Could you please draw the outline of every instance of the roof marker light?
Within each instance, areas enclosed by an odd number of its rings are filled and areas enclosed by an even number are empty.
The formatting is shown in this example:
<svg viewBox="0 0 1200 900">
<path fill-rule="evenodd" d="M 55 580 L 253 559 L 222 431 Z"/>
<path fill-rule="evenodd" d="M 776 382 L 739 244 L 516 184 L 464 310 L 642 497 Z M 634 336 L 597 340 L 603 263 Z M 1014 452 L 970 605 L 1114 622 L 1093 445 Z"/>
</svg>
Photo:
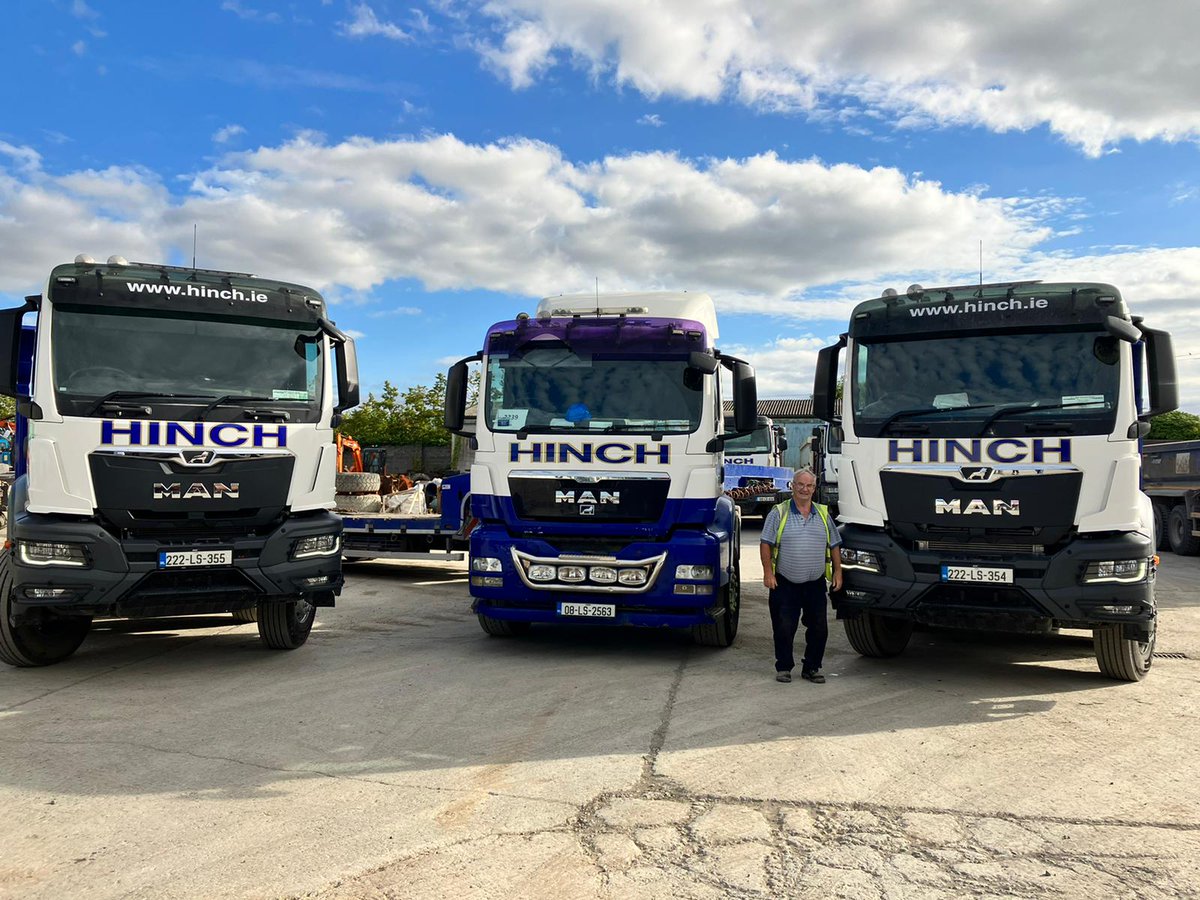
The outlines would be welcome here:
<svg viewBox="0 0 1200 900">
<path fill-rule="evenodd" d="M 74 260 L 75 264 L 82 265 L 91 265 L 95 263 L 95 259 L 90 255 L 81 253 L 76 256 Z"/>
</svg>

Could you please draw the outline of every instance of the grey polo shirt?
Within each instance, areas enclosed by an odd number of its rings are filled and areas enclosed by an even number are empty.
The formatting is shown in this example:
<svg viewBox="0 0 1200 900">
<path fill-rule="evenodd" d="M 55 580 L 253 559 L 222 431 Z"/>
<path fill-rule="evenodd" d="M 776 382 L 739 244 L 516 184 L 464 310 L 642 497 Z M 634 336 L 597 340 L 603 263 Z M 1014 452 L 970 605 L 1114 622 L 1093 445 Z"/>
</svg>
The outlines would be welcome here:
<svg viewBox="0 0 1200 900">
<path fill-rule="evenodd" d="M 824 576 L 826 546 L 835 547 L 841 544 L 840 535 L 830 515 L 828 539 L 824 524 L 814 504 L 807 517 L 800 514 L 793 499 L 780 544 L 776 572 L 789 581 L 796 583 L 808 582 Z M 777 505 L 767 516 L 762 531 L 761 542 L 774 546 L 779 526 L 780 513 Z"/>
</svg>

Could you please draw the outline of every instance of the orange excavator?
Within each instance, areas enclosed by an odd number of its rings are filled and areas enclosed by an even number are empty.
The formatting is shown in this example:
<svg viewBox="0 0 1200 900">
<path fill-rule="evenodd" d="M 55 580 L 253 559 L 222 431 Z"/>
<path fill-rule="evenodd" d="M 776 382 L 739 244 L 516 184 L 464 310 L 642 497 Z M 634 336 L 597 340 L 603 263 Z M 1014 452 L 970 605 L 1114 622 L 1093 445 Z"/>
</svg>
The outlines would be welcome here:
<svg viewBox="0 0 1200 900">
<path fill-rule="evenodd" d="M 336 436 L 337 458 L 337 472 L 364 472 L 361 445 L 353 438 L 338 432 Z M 347 461 L 347 453 L 351 458 Z"/>
</svg>

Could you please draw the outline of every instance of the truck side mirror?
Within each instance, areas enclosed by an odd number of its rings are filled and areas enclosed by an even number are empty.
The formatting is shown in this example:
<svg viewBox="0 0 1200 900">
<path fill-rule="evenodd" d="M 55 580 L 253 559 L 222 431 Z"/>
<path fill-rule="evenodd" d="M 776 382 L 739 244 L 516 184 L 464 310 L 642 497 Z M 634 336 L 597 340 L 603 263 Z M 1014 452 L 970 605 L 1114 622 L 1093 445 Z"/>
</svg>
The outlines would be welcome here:
<svg viewBox="0 0 1200 900">
<path fill-rule="evenodd" d="M 20 346 L 22 331 L 22 322 L 25 314 L 37 308 L 40 297 L 27 297 L 25 306 L 0 311 L 0 395 L 17 398 L 20 394 Z"/>
<path fill-rule="evenodd" d="M 1141 331 L 1145 342 L 1148 376 L 1149 407 L 1143 415 L 1151 417 L 1178 409 L 1178 385 L 1171 336 L 1167 332 L 1141 325 Z"/>
<path fill-rule="evenodd" d="M 781 434 L 778 438 L 777 443 L 778 448 L 780 452 L 786 451 L 789 445 L 786 437 Z"/>
<path fill-rule="evenodd" d="M 733 391 L 735 430 L 741 432 L 753 432 L 758 425 L 756 377 L 754 367 L 745 362 L 737 361 L 733 368 Z"/>
<path fill-rule="evenodd" d="M 468 375 L 468 364 L 481 358 L 477 355 L 459 360 L 448 369 L 444 413 L 444 426 L 449 432 L 465 436 L 463 431 L 467 401 Z"/>
<path fill-rule="evenodd" d="M 360 401 L 360 384 L 355 343 L 348 337 L 345 341 L 334 342 L 335 359 L 337 366 L 337 378 L 338 400 L 334 408 L 335 414 L 357 406 Z"/>
<path fill-rule="evenodd" d="M 834 412 L 838 366 L 838 359 L 841 348 L 847 345 L 847 334 L 841 334 L 838 343 L 822 349 L 819 353 L 813 386 L 813 413 L 816 418 L 829 422 L 834 420 Z"/>
</svg>

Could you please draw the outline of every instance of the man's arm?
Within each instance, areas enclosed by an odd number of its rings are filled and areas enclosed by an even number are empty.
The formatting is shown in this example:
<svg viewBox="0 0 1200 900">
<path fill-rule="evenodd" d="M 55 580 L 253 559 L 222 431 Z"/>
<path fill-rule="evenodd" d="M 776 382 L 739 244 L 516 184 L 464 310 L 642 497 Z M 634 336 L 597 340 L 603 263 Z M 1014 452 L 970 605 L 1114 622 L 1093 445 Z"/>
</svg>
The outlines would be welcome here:
<svg viewBox="0 0 1200 900">
<path fill-rule="evenodd" d="M 770 590 L 774 590 L 777 585 L 772 559 L 773 545 L 766 541 L 760 541 L 759 547 L 763 571 L 763 584 Z"/>
<path fill-rule="evenodd" d="M 834 591 L 840 591 L 842 586 L 842 573 L 840 551 L 840 546 L 834 545 L 830 550 L 832 569 L 832 580 L 831 589 Z"/>
</svg>

